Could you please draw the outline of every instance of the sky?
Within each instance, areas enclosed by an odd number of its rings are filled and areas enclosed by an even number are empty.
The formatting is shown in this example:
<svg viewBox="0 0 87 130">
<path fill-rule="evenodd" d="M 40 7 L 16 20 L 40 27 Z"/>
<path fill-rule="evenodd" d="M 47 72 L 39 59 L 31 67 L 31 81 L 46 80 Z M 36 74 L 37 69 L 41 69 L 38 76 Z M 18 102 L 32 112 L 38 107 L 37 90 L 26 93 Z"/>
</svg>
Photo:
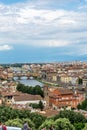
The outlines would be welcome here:
<svg viewBox="0 0 87 130">
<path fill-rule="evenodd" d="M 56 62 L 77 61 L 87 61 L 87 0 L 0 0 L 0 63 L 31 63 Z"/>
</svg>

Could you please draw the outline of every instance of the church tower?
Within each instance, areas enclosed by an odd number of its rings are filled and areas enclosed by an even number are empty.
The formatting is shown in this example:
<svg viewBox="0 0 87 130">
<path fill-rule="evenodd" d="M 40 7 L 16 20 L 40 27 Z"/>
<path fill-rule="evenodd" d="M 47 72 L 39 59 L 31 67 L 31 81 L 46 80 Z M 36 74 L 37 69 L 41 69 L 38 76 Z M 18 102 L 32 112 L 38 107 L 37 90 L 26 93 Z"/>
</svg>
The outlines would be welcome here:
<svg viewBox="0 0 87 130">
<path fill-rule="evenodd" d="M 49 107 L 49 90 L 48 86 L 44 86 L 43 90 L 44 92 L 44 99 L 46 102 L 46 107 Z"/>
</svg>

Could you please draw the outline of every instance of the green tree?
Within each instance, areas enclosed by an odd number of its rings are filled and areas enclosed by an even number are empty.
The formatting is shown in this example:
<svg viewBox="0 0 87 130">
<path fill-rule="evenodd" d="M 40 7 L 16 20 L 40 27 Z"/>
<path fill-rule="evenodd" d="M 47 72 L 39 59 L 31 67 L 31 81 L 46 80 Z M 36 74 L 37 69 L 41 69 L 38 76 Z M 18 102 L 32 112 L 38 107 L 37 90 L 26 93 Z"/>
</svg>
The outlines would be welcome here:
<svg viewBox="0 0 87 130">
<path fill-rule="evenodd" d="M 58 113 L 55 117 L 54 115 L 54 120 L 58 119 L 59 118 L 65 118 L 70 119 L 68 120 L 72 123 L 71 124 L 75 125 L 76 129 L 78 125 L 82 125 L 80 123 L 84 124 L 83 125 L 83 127 L 86 122 L 86 118 L 80 113 L 75 112 L 70 110 L 66 110 L 64 111 L 60 111 L 59 114 Z M 76 124 L 77 124 L 77 125 L 76 126 Z"/>
<path fill-rule="evenodd" d="M 39 130 L 43 130 L 41 129 L 46 128 L 46 130 L 47 130 L 54 125 L 54 120 L 51 119 L 47 120 L 49 119 L 45 120 L 45 122 L 43 122 L 39 128 Z"/>
<path fill-rule="evenodd" d="M 39 114 L 35 113 L 31 113 L 30 115 L 30 119 L 34 122 L 36 130 L 37 129 L 38 129 L 41 124 L 46 120 L 46 117 L 43 116 Z"/>
<path fill-rule="evenodd" d="M 11 119 L 4 123 L 6 124 L 4 125 L 16 127 L 21 127 L 22 129 L 22 120 L 17 118 L 18 119 Z"/>
<path fill-rule="evenodd" d="M 64 118 L 60 118 L 56 120 L 54 124 L 54 126 L 55 126 L 57 130 L 75 130 L 74 126 L 72 125 L 68 119 Z"/>
<path fill-rule="evenodd" d="M 41 109 L 41 112 L 44 108 L 44 105 L 42 101 L 40 99 L 38 106 L 39 104 L 39 108 Z"/>
<path fill-rule="evenodd" d="M 33 119 L 34 125 L 35 123 L 35 128 L 38 129 L 38 128 L 44 121 L 42 117 L 40 116 L 37 117 L 39 118 L 34 117 Z"/>
<path fill-rule="evenodd" d="M 28 118 L 22 120 L 22 124 L 24 124 L 26 121 L 28 123 L 29 127 L 33 129 L 34 130 L 35 130 L 35 124 L 32 122 L 34 121 L 32 121 Z"/>
<path fill-rule="evenodd" d="M 31 103 L 30 106 L 35 109 L 38 109 L 39 107 L 40 106 L 36 103 Z"/>
<path fill-rule="evenodd" d="M 80 104 L 78 104 L 77 108 L 80 109 L 87 110 L 87 99 L 86 99 Z"/>
<path fill-rule="evenodd" d="M 33 122 L 29 119 L 28 118 L 24 119 L 15 118 L 17 119 L 12 119 L 7 121 L 6 123 L 5 121 L 5 125 L 9 126 L 18 127 L 22 128 L 24 123 L 27 122 L 30 128 L 33 128 L 31 129 L 35 130 L 35 126 Z"/>
<path fill-rule="evenodd" d="M 36 96 L 38 94 L 42 96 L 40 97 L 44 97 L 44 93 L 42 89 L 39 85 L 37 85 L 33 88 L 35 89 L 33 90 Z"/>
<path fill-rule="evenodd" d="M 25 85 L 19 83 L 17 86 L 17 90 L 22 92 L 25 93 L 36 95 L 41 95 L 39 96 L 44 97 L 44 93 L 40 86 L 38 85 L 37 85 L 34 87 L 30 86 L 29 88 L 29 86 L 25 86 Z"/>
<path fill-rule="evenodd" d="M 76 129 L 77 130 L 82 130 L 83 127 L 84 129 L 85 125 L 85 124 L 81 122 L 77 123 L 74 123 L 74 125 Z"/>
<path fill-rule="evenodd" d="M 42 128 L 46 128 L 46 130 L 50 129 L 51 128 L 53 127 L 51 126 L 55 126 L 56 130 L 75 130 L 74 126 L 70 123 L 68 119 L 64 118 L 60 118 L 55 121 L 51 119 L 49 119 L 45 120 L 45 121 L 39 128 L 39 130 L 42 130 Z"/>
<path fill-rule="evenodd" d="M 85 127 L 81 130 L 87 130 L 87 123 L 85 123 Z"/>
<path fill-rule="evenodd" d="M 13 109 L 10 107 L 4 106 L 0 106 L 0 122 L 5 122 L 9 120 L 10 119 L 21 118 L 19 119 L 24 118 L 29 118 L 30 116 L 30 111 L 28 110 L 23 110 Z"/>
<path fill-rule="evenodd" d="M 83 84 L 83 82 L 82 78 L 79 78 L 78 80 L 78 84 L 81 85 Z"/>
<path fill-rule="evenodd" d="M 39 109 L 42 111 L 44 107 L 44 105 L 42 101 L 40 100 L 38 104 L 36 103 L 31 103 L 30 105 L 32 108 Z"/>
<path fill-rule="evenodd" d="M 45 120 L 47 118 L 41 115 L 36 113 L 32 113 L 28 110 L 23 110 L 13 109 L 9 107 L 4 106 L 0 106 L 0 122 L 6 123 L 5 122 L 7 123 L 5 124 L 12 126 L 16 126 L 21 127 L 21 120 L 22 122 L 22 126 L 25 120 L 28 122 L 29 122 L 30 125 L 29 125 L 31 128 L 31 125 L 33 130 L 34 130 L 35 126 L 37 130 L 38 128 Z M 32 120 L 32 124 L 31 122 Z"/>
<path fill-rule="evenodd" d="M 60 111 L 59 114 L 58 113 L 55 117 L 54 115 L 54 120 L 58 119 L 59 118 L 68 118 L 69 120 L 72 124 L 80 122 L 85 123 L 86 123 L 86 118 L 80 113 L 75 112 L 72 110 L 66 110 L 64 111 Z"/>
</svg>

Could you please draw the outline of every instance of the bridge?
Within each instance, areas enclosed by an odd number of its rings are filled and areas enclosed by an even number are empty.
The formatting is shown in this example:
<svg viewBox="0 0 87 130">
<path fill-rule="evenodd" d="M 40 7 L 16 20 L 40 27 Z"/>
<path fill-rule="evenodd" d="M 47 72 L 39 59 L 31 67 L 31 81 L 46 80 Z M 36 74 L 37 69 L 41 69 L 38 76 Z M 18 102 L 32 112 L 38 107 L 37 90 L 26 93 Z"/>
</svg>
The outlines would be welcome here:
<svg viewBox="0 0 87 130">
<path fill-rule="evenodd" d="M 12 75 L 14 76 L 12 77 L 17 77 L 19 81 L 20 80 L 21 80 L 22 77 L 27 77 L 27 79 L 30 79 L 30 77 L 36 78 L 40 75 L 36 73 L 16 73 Z"/>
</svg>

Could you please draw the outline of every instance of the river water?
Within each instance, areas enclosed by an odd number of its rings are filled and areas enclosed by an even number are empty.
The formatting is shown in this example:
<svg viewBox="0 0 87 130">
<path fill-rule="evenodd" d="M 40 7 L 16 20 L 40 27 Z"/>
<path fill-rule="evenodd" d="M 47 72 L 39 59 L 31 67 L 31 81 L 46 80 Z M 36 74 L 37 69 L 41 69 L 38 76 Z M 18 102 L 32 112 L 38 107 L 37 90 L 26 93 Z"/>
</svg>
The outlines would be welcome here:
<svg viewBox="0 0 87 130">
<path fill-rule="evenodd" d="M 23 84 L 29 86 L 33 86 L 34 88 L 37 84 L 38 85 L 41 87 L 45 86 L 44 85 L 44 84 L 32 78 L 33 79 L 27 79 L 27 77 L 21 77 L 21 81 L 20 79 L 19 81 L 17 77 L 14 77 L 14 80 L 18 81 Z"/>
</svg>

